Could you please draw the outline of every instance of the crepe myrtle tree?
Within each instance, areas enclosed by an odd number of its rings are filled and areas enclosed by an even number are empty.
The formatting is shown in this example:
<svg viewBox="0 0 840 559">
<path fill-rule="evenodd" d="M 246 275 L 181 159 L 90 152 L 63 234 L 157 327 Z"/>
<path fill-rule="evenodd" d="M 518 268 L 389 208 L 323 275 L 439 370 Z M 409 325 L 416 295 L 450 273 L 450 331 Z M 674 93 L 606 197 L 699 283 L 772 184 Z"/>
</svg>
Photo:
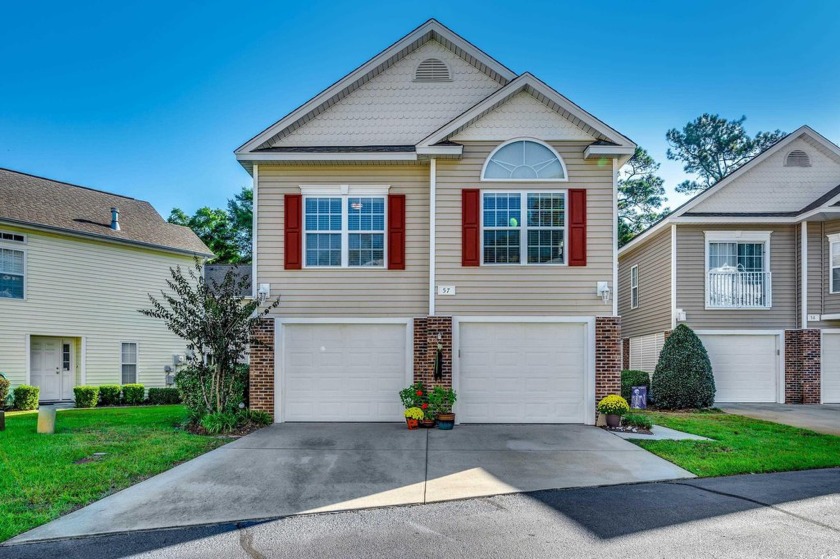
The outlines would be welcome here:
<svg viewBox="0 0 840 559">
<path fill-rule="evenodd" d="M 221 282 L 204 280 L 201 263 L 197 258 L 194 265 L 184 273 L 180 267 L 170 268 L 170 278 L 166 280 L 170 291 L 162 291 L 159 299 L 149 293 L 152 308 L 139 310 L 143 315 L 162 320 L 168 329 L 185 341 L 188 349 L 186 366 L 178 375 L 190 375 L 191 394 L 184 394 L 185 402 L 198 416 L 229 411 L 232 403 L 235 407 L 241 400 L 242 383 L 237 378 L 237 369 L 249 346 L 262 343 L 251 335 L 252 325 L 279 305 L 279 298 L 263 302 L 249 299 L 239 294 L 245 292 L 250 281 L 250 277 L 238 277 L 234 269 L 229 270 Z"/>
</svg>

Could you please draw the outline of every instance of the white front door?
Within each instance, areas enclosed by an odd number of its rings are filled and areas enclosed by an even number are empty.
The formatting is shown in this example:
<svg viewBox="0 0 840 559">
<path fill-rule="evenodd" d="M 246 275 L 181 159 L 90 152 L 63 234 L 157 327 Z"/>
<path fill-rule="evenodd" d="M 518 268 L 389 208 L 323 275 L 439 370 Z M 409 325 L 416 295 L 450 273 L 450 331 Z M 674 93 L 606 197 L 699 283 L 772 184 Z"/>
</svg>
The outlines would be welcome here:
<svg viewBox="0 0 840 559">
<path fill-rule="evenodd" d="M 587 325 L 582 323 L 508 322 L 459 322 L 458 343 L 460 354 L 456 411 L 460 422 L 467 423 L 585 423 L 587 406 L 594 406 L 594 402 L 587 402 Z"/>
<path fill-rule="evenodd" d="M 735 333 L 716 334 L 708 332 L 698 334 L 706 349 L 712 365 L 716 388 L 715 401 L 723 403 L 750 402 L 777 402 L 779 398 L 778 391 L 778 382 L 780 367 L 780 335 L 774 334 L 741 332 Z"/>
<path fill-rule="evenodd" d="M 74 396 L 73 392 L 75 372 L 75 361 L 74 340 L 48 337 L 32 337 L 30 341 L 30 358 L 31 384 L 40 387 L 40 400 L 44 401 L 53 400 L 72 400 Z"/>
<path fill-rule="evenodd" d="M 825 332 L 822 338 L 822 376 L 821 380 L 822 390 L 822 403 L 828 404 L 833 403 L 840 403 L 840 333 L 832 332 L 831 333 Z"/>
</svg>

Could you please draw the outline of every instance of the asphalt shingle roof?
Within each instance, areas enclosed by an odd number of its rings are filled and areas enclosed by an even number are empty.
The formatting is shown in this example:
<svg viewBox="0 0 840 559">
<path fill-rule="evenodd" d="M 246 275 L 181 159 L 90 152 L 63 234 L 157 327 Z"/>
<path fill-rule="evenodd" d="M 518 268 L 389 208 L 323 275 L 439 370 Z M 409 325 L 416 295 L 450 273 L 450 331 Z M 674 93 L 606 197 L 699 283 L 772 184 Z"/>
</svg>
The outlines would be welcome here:
<svg viewBox="0 0 840 559">
<path fill-rule="evenodd" d="M 211 252 L 190 228 L 167 223 L 148 202 L 127 197 L 0 168 L 0 222 L 28 225 L 119 242 L 153 247 L 200 255 L 211 255 Z M 119 208 L 120 231 L 111 229 L 111 207 Z"/>
</svg>

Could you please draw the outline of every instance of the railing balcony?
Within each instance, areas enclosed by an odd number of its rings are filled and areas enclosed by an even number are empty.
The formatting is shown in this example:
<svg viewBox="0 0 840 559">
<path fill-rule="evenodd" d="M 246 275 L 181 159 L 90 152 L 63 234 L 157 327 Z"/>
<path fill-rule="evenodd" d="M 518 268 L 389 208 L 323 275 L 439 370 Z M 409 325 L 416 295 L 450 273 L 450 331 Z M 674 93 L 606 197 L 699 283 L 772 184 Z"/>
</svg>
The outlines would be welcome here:
<svg viewBox="0 0 840 559">
<path fill-rule="evenodd" d="M 770 308 L 772 303 L 771 298 L 771 272 L 711 271 L 708 275 L 706 308 L 728 308 L 735 309 L 758 308 Z"/>
</svg>

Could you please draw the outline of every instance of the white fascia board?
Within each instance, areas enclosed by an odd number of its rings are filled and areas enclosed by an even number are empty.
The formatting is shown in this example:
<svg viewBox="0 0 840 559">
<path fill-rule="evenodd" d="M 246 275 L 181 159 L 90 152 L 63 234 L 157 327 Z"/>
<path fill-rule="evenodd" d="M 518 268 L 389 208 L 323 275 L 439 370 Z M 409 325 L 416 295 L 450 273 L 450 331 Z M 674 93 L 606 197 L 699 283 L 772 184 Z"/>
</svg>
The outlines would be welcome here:
<svg viewBox="0 0 840 559">
<path fill-rule="evenodd" d="M 611 157 L 627 155 L 632 156 L 635 152 L 635 147 L 631 146 L 619 146 L 597 145 L 590 145 L 585 148 L 584 153 L 584 158 L 588 159 L 608 156 Z"/>
<path fill-rule="evenodd" d="M 305 153 L 297 153 L 286 152 L 282 153 L 249 153 L 237 154 L 237 161 L 249 161 L 261 163 L 297 161 L 417 161 L 417 154 L 412 152 L 365 152 L 343 153 L 319 153 L 315 152 Z"/>
<path fill-rule="evenodd" d="M 417 155 L 427 155 L 431 156 L 448 155 L 461 156 L 463 152 L 463 145 L 458 145 L 456 146 L 417 146 L 416 151 Z"/>
<path fill-rule="evenodd" d="M 434 33 L 452 43 L 479 62 L 508 81 L 512 80 L 516 77 L 515 73 L 434 19 L 430 19 L 419 27 L 317 95 L 235 150 L 237 156 L 251 151 L 313 110 L 321 106 L 343 90 L 351 86 L 370 72 L 387 63 L 416 41 L 430 33 Z"/>
</svg>

